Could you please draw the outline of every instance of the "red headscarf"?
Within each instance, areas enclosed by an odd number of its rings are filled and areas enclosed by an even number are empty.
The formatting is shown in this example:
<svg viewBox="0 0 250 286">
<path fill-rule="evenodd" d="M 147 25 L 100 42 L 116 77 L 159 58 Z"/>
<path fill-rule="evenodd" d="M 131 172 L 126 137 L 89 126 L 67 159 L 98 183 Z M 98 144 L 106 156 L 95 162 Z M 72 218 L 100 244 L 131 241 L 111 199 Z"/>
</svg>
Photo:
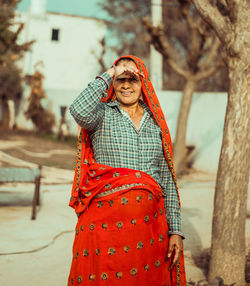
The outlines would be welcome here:
<svg viewBox="0 0 250 286">
<path fill-rule="evenodd" d="M 78 145 L 77 160 L 72 190 L 72 194 L 70 202 L 70 206 L 74 208 L 77 214 L 79 214 L 83 212 L 88 204 L 95 194 L 105 186 L 108 190 L 111 186 L 113 188 L 117 186 L 117 181 L 110 178 L 110 172 L 115 169 L 110 166 L 99 164 L 95 161 L 93 151 L 91 147 L 88 131 L 81 128 L 81 129 L 78 139 Z M 142 78 L 141 76 L 143 101 L 145 102 L 150 109 L 156 121 L 162 132 L 162 141 L 164 153 L 170 171 L 174 180 L 179 201 L 180 202 L 176 177 L 174 169 L 173 160 L 172 143 L 168 127 L 158 99 L 152 84 L 147 70 L 143 63 L 143 61 L 137 57 L 131 55 L 127 55 L 121 57 L 115 61 L 114 65 L 116 65 L 118 61 L 124 58 L 133 60 L 139 71 L 143 76 Z M 108 91 L 107 89 L 107 96 L 102 99 L 103 102 L 112 101 L 115 99 L 114 87 L 112 82 Z M 129 177 L 124 180 L 120 178 L 119 181 L 120 184 L 128 182 Z M 91 179 L 94 178 L 102 177 L 98 184 Z M 138 178 L 138 182 L 140 182 L 140 178 Z"/>
</svg>

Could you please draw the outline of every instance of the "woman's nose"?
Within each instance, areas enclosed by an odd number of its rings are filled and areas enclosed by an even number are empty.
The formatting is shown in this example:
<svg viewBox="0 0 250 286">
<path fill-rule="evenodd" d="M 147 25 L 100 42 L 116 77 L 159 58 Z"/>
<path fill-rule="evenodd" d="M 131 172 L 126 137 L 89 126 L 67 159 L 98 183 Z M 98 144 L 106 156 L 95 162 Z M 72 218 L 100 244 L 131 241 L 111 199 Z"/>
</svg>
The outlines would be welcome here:
<svg viewBox="0 0 250 286">
<path fill-rule="evenodd" d="M 129 81 L 127 80 L 125 80 L 122 85 L 123 88 L 129 88 L 130 86 Z"/>
</svg>

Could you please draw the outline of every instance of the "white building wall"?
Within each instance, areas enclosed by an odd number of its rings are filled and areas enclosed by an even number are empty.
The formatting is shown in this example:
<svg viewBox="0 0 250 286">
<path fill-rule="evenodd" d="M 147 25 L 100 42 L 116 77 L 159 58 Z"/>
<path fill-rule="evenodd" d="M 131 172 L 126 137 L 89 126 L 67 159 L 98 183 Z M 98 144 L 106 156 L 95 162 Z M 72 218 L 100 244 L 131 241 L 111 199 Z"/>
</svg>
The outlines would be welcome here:
<svg viewBox="0 0 250 286">
<path fill-rule="evenodd" d="M 30 52 L 26 53 L 25 57 L 21 64 L 25 74 L 32 74 L 34 70 L 34 65 L 41 61 L 43 65 L 38 66 L 45 76 L 44 84 L 45 88 L 62 89 L 77 89 L 85 85 L 93 76 L 97 74 L 100 68 L 96 58 L 92 53 L 93 50 L 97 54 L 101 52 L 101 47 L 99 40 L 103 38 L 106 32 L 106 26 L 104 21 L 90 18 L 48 12 L 44 15 L 33 15 L 29 13 L 18 13 L 18 19 L 26 23 L 25 28 L 21 37 L 21 41 L 37 40 L 32 47 Z M 52 28 L 59 29 L 59 41 L 51 41 Z"/>
<path fill-rule="evenodd" d="M 224 123 L 227 101 L 227 93 L 216 93 L 208 92 L 200 93 L 198 92 L 194 94 L 188 121 L 186 144 L 196 147 L 191 155 L 191 160 L 194 162 L 193 167 L 197 169 L 214 173 L 217 171 L 222 141 Z M 169 91 L 159 91 L 157 94 L 167 122 L 170 132 L 173 143 L 174 142 L 181 96 L 181 92 Z"/>
<path fill-rule="evenodd" d="M 57 126 L 53 129 L 56 133 L 60 118 L 60 106 L 64 105 L 69 106 L 77 95 L 87 86 L 88 82 L 94 79 L 100 72 L 100 66 L 93 52 L 97 55 L 101 53 L 102 48 L 99 42 L 106 34 L 107 28 L 104 21 L 92 18 L 48 12 L 31 14 L 31 8 L 28 12 L 17 12 L 16 17 L 16 21 L 25 23 L 25 26 L 20 37 L 20 42 L 35 40 L 36 41 L 32 46 L 31 51 L 26 53 L 24 57 L 20 62 L 20 66 L 25 75 L 32 75 L 35 69 L 35 65 L 39 63 L 38 68 L 44 75 L 44 79 L 43 86 L 48 97 L 47 106 L 55 114 Z M 22 100 L 16 121 L 18 126 L 30 129 L 33 129 L 33 124 L 25 119 L 24 112 L 27 108 L 30 91 L 29 87 L 25 86 Z M 113 62 L 116 56 L 109 49 L 105 57 L 105 61 L 110 66 Z M 59 29 L 59 41 L 51 41 L 52 29 Z M 68 113 L 67 117 L 71 128 L 71 133 L 77 133 L 77 128 L 73 125 L 73 120 Z"/>
</svg>

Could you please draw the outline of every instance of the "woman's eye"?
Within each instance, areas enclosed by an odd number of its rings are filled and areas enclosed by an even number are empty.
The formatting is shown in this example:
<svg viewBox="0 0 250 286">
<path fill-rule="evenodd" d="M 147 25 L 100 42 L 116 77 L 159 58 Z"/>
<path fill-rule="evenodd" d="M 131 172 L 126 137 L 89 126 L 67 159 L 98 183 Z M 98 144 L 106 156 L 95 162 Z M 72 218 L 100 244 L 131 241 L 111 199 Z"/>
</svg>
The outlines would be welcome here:
<svg viewBox="0 0 250 286">
<path fill-rule="evenodd" d="M 137 78 L 133 77 L 134 78 L 119 78 L 115 80 L 119 83 L 125 83 L 125 81 L 126 81 L 130 83 L 137 83 L 139 80 Z"/>
<path fill-rule="evenodd" d="M 124 83 L 125 81 L 125 79 L 121 78 L 116 80 L 120 83 Z"/>
<path fill-rule="evenodd" d="M 130 78 L 129 81 L 131 83 L 137 83 L 138 81 L 138 79 L 134 77 L 132 78 Z"/>
<path fill-rule="evenodd" d="M 133 79 L 131 80 L 134 84 L 135 83 L 139 81 L 135 78 L 131 78 Z"/>
</svg>

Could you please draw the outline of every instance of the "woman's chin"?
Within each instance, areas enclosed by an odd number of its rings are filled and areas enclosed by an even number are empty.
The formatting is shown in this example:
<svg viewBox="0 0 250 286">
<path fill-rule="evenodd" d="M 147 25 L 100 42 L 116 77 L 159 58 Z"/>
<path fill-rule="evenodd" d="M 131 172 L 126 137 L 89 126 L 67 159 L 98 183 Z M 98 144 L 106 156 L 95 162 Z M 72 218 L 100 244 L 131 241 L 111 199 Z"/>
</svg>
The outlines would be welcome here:
<svg viewBox="0 0 250 286">
<path fill-rule="evenodd" d="M 130 105 L 134 104 L 139 101 L 139 97 L 137 101 L 136 99 L 129 97 L 124 97 L 124 96 L 121 98 L 117 100 L 122 104 L 126 105 Z"/>
</svg>

